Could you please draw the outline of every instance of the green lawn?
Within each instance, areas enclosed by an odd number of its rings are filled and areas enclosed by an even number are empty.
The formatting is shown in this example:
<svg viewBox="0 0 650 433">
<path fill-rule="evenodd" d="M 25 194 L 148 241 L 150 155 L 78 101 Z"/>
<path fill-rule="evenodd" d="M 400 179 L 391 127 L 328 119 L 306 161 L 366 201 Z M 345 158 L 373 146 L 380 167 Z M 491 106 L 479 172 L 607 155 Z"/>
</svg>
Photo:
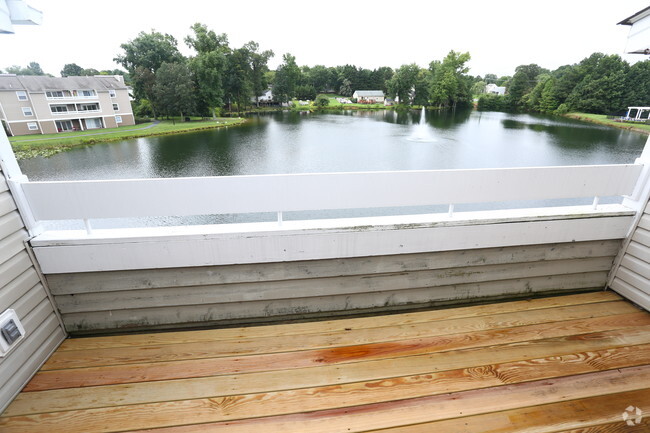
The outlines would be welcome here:
<svg viewBox="0 0 650 433">
<path fill-rule="evenodd" d="M 78 147 L 82 147 L 98 143 L 150 136 L 174 134 L 207 129 L 211 129 L 243 123 L 246 120 L 239 118 L 219 118 L 215 121 L 211 120 L 196 120 L 189 122 L 183 122 L 179 120 L 165 120 L 155 125 L 151 122 L 137 125 L 88 131 L 79 131 L 51 134 L 10 137 L 9 140 L 18 159 L 23 159 L 38 156 L 50 156 L 59 152 Z"/>
<path fill-rule="evenodd" d="M 329 100 L 329 105 L 323 108 L 352 109 L 381 109 L 385 108 L 384 103 L 370 104 L 361 104 L 357 103 L 347 104 L 342 104 L 335 99 L 343 97 L 339 95 L 326 95 Z M 346 99 L 351 99 L 350 97 Z"/>
<path fill-rule="evenodd" d="M 613 119 L 608 119 L 606 115 L 583 113 L 567 113 L 566 117 L 590 122 L 630 130 L 650 135 L 650 125 L 642 123 L 619 122 Z"/>
</svg>

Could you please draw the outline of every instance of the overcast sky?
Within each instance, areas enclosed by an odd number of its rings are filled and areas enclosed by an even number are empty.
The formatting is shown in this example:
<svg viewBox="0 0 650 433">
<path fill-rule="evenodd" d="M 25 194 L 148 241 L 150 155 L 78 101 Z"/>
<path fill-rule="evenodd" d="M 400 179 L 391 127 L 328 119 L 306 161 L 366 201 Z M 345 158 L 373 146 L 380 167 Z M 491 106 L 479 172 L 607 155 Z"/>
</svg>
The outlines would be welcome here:
<svg viewBox="0 0 650 433">
<path fill-rule="evenodd" d="M 25 0 L 28 4 L 43 12 L 44 21 L 42 26 L 16 26 L 16 35 L 0 35 L 0 70 L 12 65 L 26 66 L 30 61 L 38 61 L 45 72 L 58 76 L 65 63 L 76 63 L 84 68 L 113 69 L 119 67 L 111 60 L 121 52 L 120 44 L 135 38 L 140 31 L 154 30 L 172 35 L 178 40 L 181 53 L 190 54 L 183 41 L 193 23 L 201 22 L 218 33 L 227 33 L 231 47 L 238 47 L 251 40 L 258 42 L 262 50 L 271 49 L 276 53 L 269 66 L 274 69 L 287 51 L 294 55 L 299 65 L 323 64 L 327 66 L 350 64 L 371 69 L 381 66 L 397 67 L 412 62 L 424 67 L 433 59 L 441 60 L 450 50 L 471 52 L 470 74 L 512 75 L 517 65 L 533 63 L 551 69 L 578 62 L 593 52 L 621 55 L 630 62 L 641 60 L 645 56 L 623 55 L 630 26 L 617 26 L 618 22 L 648 6 L 648 0 L 547 0 L 538 2 L 499 0 L 486 1 L 380 0 L 328 0 L 324 1 L 284 0 L 201 1 L 135 0 Z"/>
</svg>

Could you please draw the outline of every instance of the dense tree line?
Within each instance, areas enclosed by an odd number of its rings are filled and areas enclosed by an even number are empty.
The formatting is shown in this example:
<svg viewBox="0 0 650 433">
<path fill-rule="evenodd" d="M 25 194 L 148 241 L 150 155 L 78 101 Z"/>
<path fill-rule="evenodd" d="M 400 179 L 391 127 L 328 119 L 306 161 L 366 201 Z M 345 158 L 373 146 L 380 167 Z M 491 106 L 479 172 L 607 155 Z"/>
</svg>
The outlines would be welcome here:
<svg viewBox="0 0 650 433">
<path fill-rule="evenodd" d="M 629 105 L 650 105 L 650 60 L 630 65 L 619 56 L 595 53 L 576 64 L 563 66 L 552 71 L 535 64 L 517 66 L 512 76 L 469 76 L 470 54 L 450 51 L 444 59 L 431 61 L 425 69 L 415 64 L 403 65 L 396 69 L 386 66 L 370 70 L 351 65 L 329 67 L 324 65 L 300 66 L 293 54 L 285 53 L 276 71 L 269 70 L 268 63 L 275 54 L 270 50 L 262 50 L 257 42 L 251 41 L 238 48 L 230 47 L 227 34 L 218 34 L 198 22 L 191 27 L 191 32 L 183 41 L 193 52 L 188 58 L 180 53 L 177 40 L 173 36 L 154 31 L 141 33 L 135 38 L 121 45 L 122 52 L 113 59 L 128 71 L 85 68 L 73 63 L 64 65 L 60 76 L 123 74 L 127 83 L 133 87 L 136 100 L 134 111 L 139 116 L 180 115 L 185 116 L 191 114 L 215 117 L 222 108 L 241 111 L 260 102 L 256 99 L 272 86 L 275 103 L 285 103 L 293 99 L 314 100 L 322 93 L 334 93 L 351 98 L 355 90 L 380 90 L 401 104 L 427 105 L 443 109 L 470 106 L 478 95 L 478 108 L 484 110 L 520 110 L 562 114 L 571 111 L 598 113 L 620 113 Z M 22 75 L 46 75 L 37 62 L 31 62 L 27 67 L 13 66 L 6 68 L 6 72 Z M 484 94 L 487 83 L 507 87 L 505 96 Z M 321 98 L 320 105 L 325 105 L 327 98 Z"/>
<path fill-rule="evenodd" d="M 621 114 L 629 106 L 646 106 L 650 104 L 650 61 L 642 61 L 631 65 L 617 55 L 607 55 L 600 53 L 595 53 L 576 64 L 562 66 L 551 72 L 535 64 L 518 66 L 513 77 L 506 77 L 507 91 L 506 96 L 483 95 L 479 98 L 478 107 L 484 110 L 522 110 L 561 114 L 574 111 L 601 114 Z"/>
</svg>

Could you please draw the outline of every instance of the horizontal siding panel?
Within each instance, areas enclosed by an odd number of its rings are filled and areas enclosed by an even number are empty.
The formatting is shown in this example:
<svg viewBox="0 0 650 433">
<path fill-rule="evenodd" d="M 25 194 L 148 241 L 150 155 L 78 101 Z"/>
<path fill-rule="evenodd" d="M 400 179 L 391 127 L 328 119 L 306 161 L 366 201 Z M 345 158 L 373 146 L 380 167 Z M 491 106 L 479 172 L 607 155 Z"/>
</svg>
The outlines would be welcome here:
<svg viewBox="0 0 650 433">
<path fill-rule="evenodd" d="M 17 208 L 12 196 L 9 192 L 0 193 L 0 216 L 5 215 L 12 211 L 16 210 Z"/>
<path fill-rule="evenodd" d="M 592 272 L 588 273 L 495 281 L 430 288 L 330 296 L 319 296 L 299 299 L 241 302 L 225 304 L 207 304 L 197 305 L 64 314 L 63 318 L 67 331 L 79 333 L 106 330 L 110 332 L 169 328 L 226 323 L 231 324 L 236 323 L 267 322 L 283 320 L 288 317 L 292 318 L 342 315 L 354 313 L 372 312 L 455 303 L 465 303 L 472 300 L 482 299 L 511 298 L 520 295 L 528 296 L 532 293 L 554 292 L 602 289 L 607 281 L 607 272 Z"/>
<path fill-rule="evenodd" d="M 638 227 L 640 227 L 646 230 L 650 230 L 650 215 L 646 214 L 644 214 L 641 218 L 639 222 Z"/>
<path fill-rule="evenodd" d="M 20 252 L 25 250 L 25 246 L 23 241 L 28 238 L 27 232 L 22 229 L 18 231 L 5 238 L 0 240 L 0 263 L 5 262 Z"/>
<path fill-rule="evenodd" d="M 631 286 L 636 288 L 643 292 L 650 294 L 650 280 L 635 272 L 625 267 L 621 266 L 618 270 L 616 277 L 620 279 L 625 282 Z"/>
<path fill-rule="evenodd" d="M 650 247 L 645 246 L 635 241 L 631 241 L 628 246 L 626 253 L 639 259 L 650 263 Z"/>
<path fill-rule="evenodd" d="M 7 191 L 8 191 L 9 188 L 7 183 L 3 176 L 2 176 L 0 172 L 0 193 Z"/>
<path fill-rule="evenodd" d="M 15 303 L 12 307 L 20 319 L 27 316 L 47 298 L 46 292 L 41 284 L 39 283 L 21 297 L 19 301 Z M 51 310 L 51 306 L 48 299 L 48 304 Z"/>
<path fill-rule="evenodd" d="M 650 231 L 641 228 L 637 228 L 634 233 L 632 237 L 632 241 L 633 240 L 642 244 L 642 245 L 650 247 Z"/>
<path fill-rule="evenodd" d="M 624 297 L 649 311 L 650 311 L 650 294 L 642 291 L 635 287 L 627 283 L 618 277 L 613 280 L 611 284 L 611 288 Z"/>
<path fill-rule="evenodd" d="M 29 257 L 26 251 L 22 251 L 5 262 L 0 264 L 0 287 L 4 287 L 10 282 L 28 269 L 33 266 Z"/>
<path fill-rule="evenodd" d="M 13 211 L 1 217 L 0 218 L 0 239 L 3 239 L 8 236 L 24 228 L 23 223 L 17 211 Z"/>
<path fill-rule="evenodd" d="M 229 285 L 139 290 L 129 290 L 118 292 L 78 294 L 66 296 L 56 296 L 56 302 L 61 313 L 184 305 L 197 305 L 264 300 L 269 301 L 284 299 L 402 290 L 407 289 L 443 286 L 481 282 L 589 272 L 609 271 L 614 257 L 597 257 L 593 258 L 465 267 L 423 271 L 325 278 L 257 283 L 245 283 Z"/>
<path fill-rule="evenodd" d="M 3 287 L 0 287 L 0 305 L 6 308 L 10 308 L 28 291 L 30 287 L 33 287 L 40 282 L 38 275 L 33 267 L 29 267 L 21 274 Z"/>
<path fill-rule="evenodd" d="M 23 387 L 67 336 L 61 328 L 56 317 L 50 317 L 31 338 L 30 345 L 25 347 L 22 351 L 17 350 L 11 353 L 11 363 L 7 365 L 7 372 L 11 371 L 12 374 L 7 377 L 5 381 L 0 381 L 4 386 L 0 387 L 0 413 L 4 410 L 20 391 Z"/>
<path fill-rule="evenodd" d="M 619 240 L 602 241 L 541 245 L 427 253 L 306 261 L 182 268 L 124 271 L 115 271 L 67 274 L 51 274 L 46 276 L 52 294 L 65 294 L 174 287 L 179 287 L 278 281 L 312 278 L 325 278 L 380 273 L 409 272 L 476 265 L 487 265 L 595 257 L 616 256 L 621 243 Z"/>
<path fill-rule="evenodd" d="M 625 268 L 645 278 L 646 279 L 650 280 L 650 264 L 632 256 L 627 253 L 623 258 L 621 262 L 621 267 Z"/>
</svg>

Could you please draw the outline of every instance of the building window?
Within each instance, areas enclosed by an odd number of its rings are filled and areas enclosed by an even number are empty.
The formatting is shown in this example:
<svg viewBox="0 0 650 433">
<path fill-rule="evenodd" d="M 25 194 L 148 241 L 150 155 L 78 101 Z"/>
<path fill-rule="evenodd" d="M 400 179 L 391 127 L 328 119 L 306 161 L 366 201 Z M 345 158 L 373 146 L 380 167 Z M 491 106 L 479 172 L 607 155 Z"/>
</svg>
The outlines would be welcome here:
<svg viewBox="0 0 650 433">
<path fill-rule="evenodd" d="M 18 100 L 23 101 L 24 101 L 28 100 L 27 93 L 24 91 L 16 91 L 16 93 Z"/>
<path fill-rule="evenodd" d="M 117 97 L 116 90 L 110 89 L 109 90 L 109 94 L 111 98 L 115 98 Z"/>
<path fill-rule="evenodd" d="M 119 105 L 116 103 L 111 104 L 113 105 L 113 110 L 115 111 L 119 111 Z"/>
<path fill-rule="evenodd" d="M 78 109 L 78 111 L 99 111 L 99 105 L 97 104 L 79 104 Z"/>
<path fill-rule="evenodd" d="M 46 91 L 46 97 L 49 98 L 63 98 L 64 96 L 64 95 L 63 91 Z"/>
<path fill-rule="evenodd" d="M 22 107 L 22 109 L 24 116 L 29 117 L 29 116 L 33 116 L 33 112 L 31 107 Z"/>
<path fill-rule="evenodd" d="M 115 116 L 116 123 L 122 123 L 122 116 L 118 115 Z"/>
<path fill-rule="evenodd" d="M 38 130 L 38 126 L 36 122 L 31 122 L 27 123 L 28 130 L 32 131 L 34 130 Z"/>
<path fill-rule="evenodd" d="M 51 106 L 50 106 L 52 114 L 53 113 L 64 113 L 68 112 L 68 107 L 65 105 L 53 105 Z"/>
</svg>

